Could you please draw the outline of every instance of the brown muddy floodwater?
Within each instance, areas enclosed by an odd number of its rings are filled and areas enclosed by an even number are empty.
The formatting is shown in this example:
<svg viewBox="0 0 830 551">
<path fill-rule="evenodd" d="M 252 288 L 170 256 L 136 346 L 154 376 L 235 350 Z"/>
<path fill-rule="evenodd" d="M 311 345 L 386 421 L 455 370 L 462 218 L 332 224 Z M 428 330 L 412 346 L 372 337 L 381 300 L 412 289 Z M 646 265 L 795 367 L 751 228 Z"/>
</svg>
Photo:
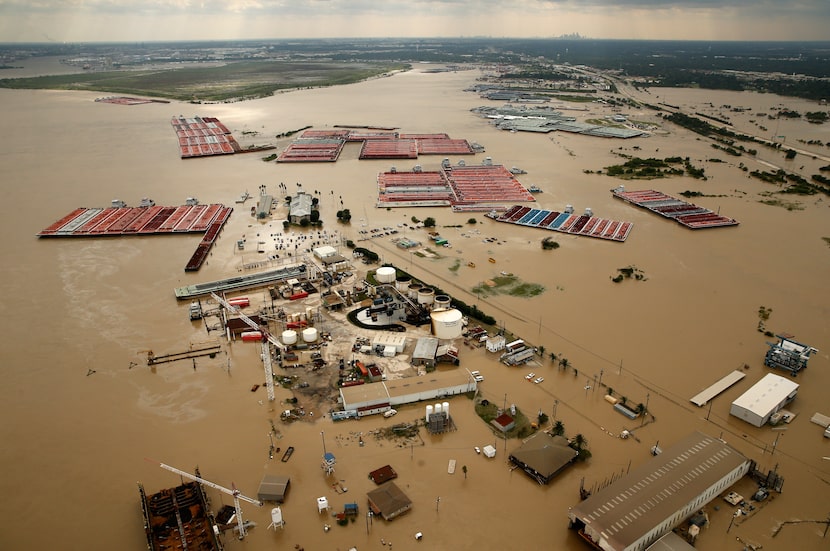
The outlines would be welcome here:
<svg viewBox="0 0 830 551">
<path fill-rule="evenodd" d="M 780 152 L 762 149 L 756 157 L 730 157 L 693 134 L 669 125 L 650 137 L 621 141 L 566 134 L 501 133 L 469 110 L 486 102 L 465 90 L 481 75 L 477 70 L 432 74 L 417 70 L 355 85 L 282 94 L 260 100 L 222 105 L 152 104 L 127 107 L 94 102 L 95 93 L 0 90 L 0 176 L 4 193 L 0 272 L 2 309 L 0 503 L 2 549 L 143 549 L 145 545 L 136 481 L 152 492 L 179 484 L 179 477 L 153 464 L 160 461 L 191 472 L 197 465 L 205 478 L 253 497 L 265 472 L 291 476 L 283 531 L 267 531 L 270 508 L 243 504 L 245 517 L 258 523 L 243 543 L 227 535 L 226 549 L 382 549 L 381 538 L 399 549 L 587 549 L 567 525 L 567 509 L 578 501 L 581 480 L 589 488 L 646 461 L 656 441 L 664 449 L 696 429 L 720 437 L 767 469 L 775 467 L 786 480 L 782 493 L 727 531 L 732 509 L 718 500 L 707 508 L 712 523 L 698 538 L 698 548 L 719 551 L 742 549 L 742 541 L 777 549 L 828 549 L 823 524 L 780 524 L 787 521 L 827 519 L 830 507 L 830 442 L 809 419 L 816 411 L 830 415 L 830 293 L 829 203 L 822 195 L 784 197 L 798 205 L 794 210 L 759 203 L 773 187 L 748 177 L 736 167 L 741 161 L 752 170 L 780 166 L 808 177 L 830 162 L 827 147 L 798 143 L 798 139 L 830 142 L 830 125 L 759 119 L 781 105 L 802 112 L 818 109 L 808 102 L 775 96 L 691 90 L 654 90 L 641 96 L 717 116 L 729 116 L 737 129 L 766 136 L 774 133 L 805 152 L 788 162 Z M 280 184 L 319 191 L 325 228 L 356 240 L 360 230 L 434 217 L 452 245 L 432 260 L 401 252 L 385 236 L 366 243 L 385 259 L 494 316 L 508 331 L 567 359 L 576 370 L 560 370 L 545 357 L 523 369 L 506 368 L 482 350 L 460 345 L 462 367 L 483 372 L 482 395 L 495 402 L 556 415 L 570 436 L 581 432 L 594 456 L 542 487 L 504 461 L 519 442 L 496 440 L 464 396 L 450 400 L 457 431 L 408 446 L 370 436 L 372 429 L 422 416 L 424 404 L 401 407 L 394 420 L 377 417 L 334 424 L 319 411 L 312 419 L 287 425 L 277 419 L 289 390 L 279 389 L 274 407 L 250 387 L 264 379 L 258 345 L 226 343 L 218 357 L 146 367 L 146 352 L 170 353 L 218 336 L 189 321 L 186 305 L 175 302 L 174 287 L 231 276 L 265 256 L 235 250 L 236 241 L 276 230 L 249 217 L 250 202 L 234 211 L 207 263 L 197 274 L 182 269 L 199 240 L 197 236 L 38 240 L 35 234 L 77 206 L 106 206 L 115 197 L 136 205 L 146 195 L 162 205 L 181 205 L 187 196 L 232 205 L 238 194 L 264 184 L 275 194 Z M 360 125 L 392 126 L 411 133 L 443 132 L 485 145 L 486 153 L 464 159 L 471 165 L 490 155 L 494 163 L 526 169 L 519 181 L 543 188 L 537 199 L 541 208 L 591 207 L 598 216 L 635 222 L 627 243 L 554 235 L 561 248 L 543 252 L 539 242 L 546 234 L 440 208 L 375 210 L 376 173 L 405 162 L 357 161 L 358 145 L 348 145 L 337 163 L 309 165 L 262 163 L 260 153 L 181 161 L 169 118 L 181 114 L 219 117 L 237 136 L 254 130 L 266 137 L 307 126 Z M 609 190 L 621 182 L 591 172 L 621 161 L 613 152 L 657 157 L 684 156 L 707 172 L 707 182 L 683 178 L 625 183 L 628 189 L 658 189 L 673 196 L 687 189 L 706 193 L 694 202 L 741 221 L 739 227 L 693 231 L 612 198 Z M 790 409 L 798 415 L 783 431 L 753 427 L 729 415 L 729 403 L 763 376 L 767 337 L 757 331 L 759 307 L 773 309 L 766 326 L 820 349 L 797 380 L 802 386 Z M 366 522 L 367 473 L 388 463 L 399 472 L 398 483 L 415 504 L 409 513 L 391 522 Z M 546 288 L 533 299 L 471 295 L 472 287 L 502 271 Z M 642 427 L 614 412 L 597 389 L 599 379 L 634 404 L 645 403 L 656 419 Z M 734 369 L 745 369 L 747 377 L 701 411 L 688 399 Z M 318 496 L 327 496 L 334 510 L 354 500 L 362 511 L 357 521 L 341 528 L 315 509 Z M 275 446 L 297 448 L 289 463 L 268 456 L 271 421 L 279 431 Z M 326 479 L 319 467 L 324 443 L 338 458 L 334 479 Z M 645 281 L 610 282 L 618 268 L 634 265 L 646 274 Z M 607 106 L 579 104 L 579 119 L 611 114 Z M 341 199 L 354 216 L 350 227 L 336 224 Z M 498 455 L 489 461 L 472 448 L 494 442 Z M 628 109 L 629 118 L 660 123 L 652 112 Z M 215 505 L 232 503 L 228 495 L 209 489 Z M 439 167 L 440 157 L 417 159 L 425 170 Z M 524 380 L 529 370 L 546 377 L 538 386 Z M 426 242 L 424 231 L 407 230 L 407 236 Z M 638 439 L 617 438 L 622 429 L 633 430 Z M 339 495 L 331 485 L 335 479 L 349 490 Z M 446 473 L 449 459 L 458 461 L 455 475 Z M 752 108 L 736 114 L 722 105 Z"/>
</svg>

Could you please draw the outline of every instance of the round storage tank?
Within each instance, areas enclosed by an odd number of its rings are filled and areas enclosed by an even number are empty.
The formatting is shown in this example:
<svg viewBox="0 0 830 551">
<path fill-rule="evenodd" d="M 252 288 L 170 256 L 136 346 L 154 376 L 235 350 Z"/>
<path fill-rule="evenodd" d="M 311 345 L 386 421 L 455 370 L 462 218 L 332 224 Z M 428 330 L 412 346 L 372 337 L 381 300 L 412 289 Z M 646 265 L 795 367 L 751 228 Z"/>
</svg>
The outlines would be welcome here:
<svg viewBox="0 0 830 551">
<path fill-rule="evenodd" d="M 309 327 L 302 331 L 302 337 L 304 342 L 308 343 L 315 342 L 318 337 L 318 332 L 317 328 L 313 327 Z"/>
<path fill-rule="evenodd" d="M 396 271 L 394 267 L 389 266 L 385 266 L 377 269 L 375 274 L 375 278 L 379 283 L 384 284 L 389 284 L 394 282 L 396 278 Z"/>
<path fill-rule="evenodd" d="M 417 283 L 413 283 L 408 286 L 408 297 L 413 300 L 416 300 L 418 295 L 419 290 L 423 287 L 421 285 Z"/>
<path fill-rule="evenodd" d="M 451 301 L 449 295 L 440 294 L 442 295 L 436 295 L 434 299 L 434 309 L 449 309 Z"/>
<path fill-rule="evenodd" d="M 306 307 L 306 319 L 309 320 L 313 320 L 314 310 L 312 307 Z"/>
<path fill-rule="evenodd" d="M 448 340 L 459 338 L 463 332 L 463 315 L 458 309 L 450 309 L 446 310 L 431 311 L 430 316 L 432 328 L 432 334 L 439 339 Z"/>
<path fill-rule="evenodd" d="M 445 414 L 449 417 L 449 402 L 446 402 L 446 401 L 442 403 L 442 407 Z"/>
<path fill-rule="evenodd" d="M 427 405 L 426 408 L 426 416 L 425 420 L 428 421 L 429 421 L 430 416 L 433 414 L 433 406 L 431 405 Z"/>
<path fill-rule="evenodd" d="M 434 411 L 436 414 L 442 412 L 442 404 L 440 403 L 436 403 L 434 406 Z"/>
<path fill-rule="evenodd" d="M 297 343 L 297 332 L 293 330 L 286 330 L 282 332 L 282 342 L 287 345 L 291 345 Z"/>
<path fill-rule="evenodd" d="M 432 304 L 434 297 L 434 290 L 428 287 L 423 287 L 418 291 L 418 295 L 417 300 L 419 304 L 424 305 L 428 305 Z"/>
<path fill-rule="evenodd" d="M 411 279 L 407 277 L 403 276 L 397 278 L 395 284 L 396 290 L 402 293 L 406 293 L 410 284 L 411 284 Z"/>
</svg>

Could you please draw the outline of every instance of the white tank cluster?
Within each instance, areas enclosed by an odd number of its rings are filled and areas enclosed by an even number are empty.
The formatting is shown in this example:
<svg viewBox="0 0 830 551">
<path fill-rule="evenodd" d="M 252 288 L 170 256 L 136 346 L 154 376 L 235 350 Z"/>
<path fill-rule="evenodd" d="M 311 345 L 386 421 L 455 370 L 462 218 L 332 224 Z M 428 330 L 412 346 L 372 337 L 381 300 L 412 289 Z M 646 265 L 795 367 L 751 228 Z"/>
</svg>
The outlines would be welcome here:
<svg viewBox="0 0 830 551">
<path fill-rule="evenodd" d="M 385 266 L 377 269 L 375 274 L 375 278 L 379 283 L 384 284 L 390 284 L 395 282 L 396 276 L 396 268 L 389 266 Z"/>
<path fill-rule="evenodd" d="M 318 330 L 314 327 L 310 327 L 302 330 L 302 338 L 305 343 L 311 343 L 316 341 L 318 337 Z"/>
<path fill-rule="evenodd" d="M 291 345 L 296 344 L 298 336 L 296 331 L 292 330 L 286 330 L 282 332 L 282 342 L 286 345 Z"/>
<path fill-rule="evenodd" d="M 458 338 L 463 334 L 463 315 L 458 309 L 444 309 L 442 310 L 433 310 L 430 314 L 432 334 L 439 339 L 444 340 L 450 340 Z"/>
<path fill-rule="evenodd" d="M 450 416 L 449 411 L 449 402 L 440 402 L 433 405 L 426 405 L 425 412 L 425 421 L 429 422 L 430 418 L 433 414 L 439 414 L 443 412 L 448 417 Z"/>
</svg>

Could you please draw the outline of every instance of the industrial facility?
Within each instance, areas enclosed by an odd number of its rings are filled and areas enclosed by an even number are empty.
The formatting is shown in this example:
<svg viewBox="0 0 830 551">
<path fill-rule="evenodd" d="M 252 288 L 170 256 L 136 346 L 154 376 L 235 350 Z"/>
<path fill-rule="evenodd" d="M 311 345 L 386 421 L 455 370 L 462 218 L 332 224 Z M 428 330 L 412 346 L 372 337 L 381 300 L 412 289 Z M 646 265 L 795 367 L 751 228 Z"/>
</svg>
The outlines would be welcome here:
<svg viewBox="0 0 830 551">
<path fill-rule="evenodd" d="M 776 335 L 780 340 L 776 343 L 767 343 L 770 347 L 765 356 L 764 365 L 776 369 L 787 371 L 794 376 L 803 369 L 806 369 L 808 361 L 811 355 L 818 352 L 816 348 L 803 344 L 781 335 Z"/>
<path fill-rule="evenodd" d="M 730 414 L 743 420 L 759 428 L 770 421 L 771 417 L 794 399 L 799 388 L 798 384 L 786 378 L 770 373 L 734 401 L 730 409 Z"/>
<path fill-rule="evenodd" d="M 569 524 L 592 546 L 608 551 L 640 551 L 648 547 L 744 476 L 750 470 L 751 461 L 722 441 L 696 431 L 662 453 L 573 507 L 569 512 Z"/>
</svg>

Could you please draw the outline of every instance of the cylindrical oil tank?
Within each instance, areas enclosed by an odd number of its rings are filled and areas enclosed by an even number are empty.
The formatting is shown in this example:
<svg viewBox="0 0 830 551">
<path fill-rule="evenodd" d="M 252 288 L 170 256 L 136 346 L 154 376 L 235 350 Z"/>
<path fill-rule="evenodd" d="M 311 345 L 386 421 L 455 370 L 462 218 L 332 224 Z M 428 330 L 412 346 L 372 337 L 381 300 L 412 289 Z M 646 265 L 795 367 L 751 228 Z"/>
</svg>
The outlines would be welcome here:
<svg viewBox="0 0 830 551">
<path fill-rule="evenodd" d="M 442 412 L 442 405 L 439 401 L 439 403 L 434 404 L 434 411 L 436 414 Z"/>
<path fill-rule="evenodd" d="M 419 304 L 424 305 L 431 305 L 434 299 L 434 289 L 427 287 L 422 287 L 418 292 L 418 296 L 417 300 Z"/>
<path fill-rule="evenodd" d="M 307 343 L 311 343 L 316 341 L 318 337 L 318 332 L 317 328 L 313 327 L 309 327 L 302 331 L 302 335 L 303 341 Z"/>
<path fill-rule="evenodd" d="M 433 308 L 438 310 L 443 309 L 448 309 L 450 306 L 451 300 L 449 296 L 444 294 L 434 296 L 434 304 Z"/>
<path fill-rule="evenodd" d="M 396 290 L 402 293 L 406 293 L 411 282 L 410 278 L 405 276 L 397 277 L 395 284 Z"/>
<path fill-rule="evenodd" d="M 314 313 L 314 309 L 311 307 L 306 307 L 306 312 L 305 310 L 307 320 L 312 320 L 313 318 Z"/>
<path fill-rule="evenodd" d="M 384 266 L 377 269 L 375 274 L 375 278 L 379 283 L 384 284 L 390 284 L 394 282 L 396 278 L 396 268 L 389 266 Z"/>
<path fill-rule="evenodd" d="M 411 283 L 408 287 L 408 298 L 412 300 L 416 300 L 418 295 L 419 290 L 422 288 L 422 285 L 417 283 Z"/>
<path fill-rule="evenodd" d="M 425 419 L 428 423 L 430 417 L 433 413 L 433 406 L 431 405 L 427 405 L 426 408 L 426 415 Z"/>
<path fill-rule="evenodd" d="M 293 330 L 286 330 L 282 332 L 282 342 L 287 345 L 294 345 L 297 341 L 297 332 Z"/>
<path fill-rule="evenodd" d="M 442 403 L 442 408 L 445 414 L 449 417 L 449 402 L 446 402 L 446 401 Z"/>
<path fill-rule="evenodd" d="M 459 338 L 463 332 L 463 315 L 458 309 L 448 309 L 446 310 L 431 311 L 430 315 L 432 330 L 432 334 L 439 339 L 448 340 Z"/>
</svg>

